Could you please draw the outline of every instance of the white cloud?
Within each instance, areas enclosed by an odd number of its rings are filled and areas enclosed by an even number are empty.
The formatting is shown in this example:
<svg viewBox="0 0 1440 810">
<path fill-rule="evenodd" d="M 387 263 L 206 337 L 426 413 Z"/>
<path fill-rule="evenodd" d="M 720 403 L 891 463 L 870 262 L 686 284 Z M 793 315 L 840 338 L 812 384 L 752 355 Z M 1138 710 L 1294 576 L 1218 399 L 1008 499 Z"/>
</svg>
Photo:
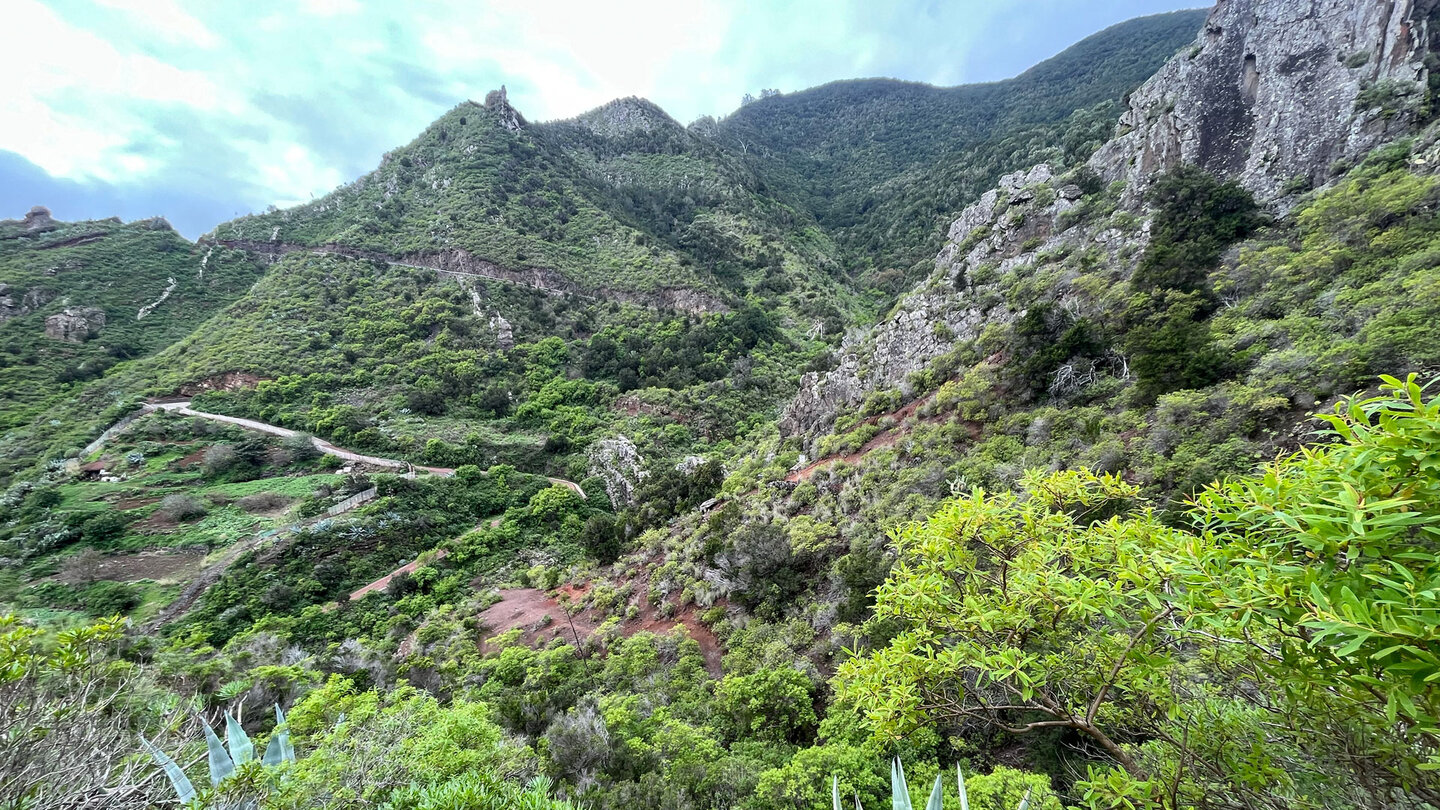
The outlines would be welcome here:
<svg viewBox="0 0 1440 810">
<path fill-rule="evenodd" d="M 94 0 L 98 5 L 118 10 L 130 15 L 137 23 L 169 42 L 190 44 L 202 48 L 215 48 L 221 41 L 204 24 L 183 9 L 177 0 Z"/>
<path fill-rule="evenodd" d="M 1010 10 L 981 0 L 914 0 L 878 4 L 856 0 L 612 0 L 437 0 L 406 4 L 388 0 L 247 0 L 246 4 L 161 0 L 8 0 L 0 40 L 0 149 L 16 152 L 55 177 L 186 188 L 247 206 L 304 199 L 325 192 L 375 164 L 381 152 L 405 142 L 448 106 L 507 83 L 514 103 L 533 121 L 569 117 L 623 95 L 647 96 L 682 121 L 732 111 L 743 93 L 771 86 L 790 91 L 834 79 L 883 74 L 948 82 L 965 80 L 989 20 Z M 1146 12 L 1184 0 L 1103 0 L 1114 14 L 1118 5 Z M 1093 0 L 1048 0 L 1047 8 L 1070 6 L 1083 16 Z"/>
</svg>

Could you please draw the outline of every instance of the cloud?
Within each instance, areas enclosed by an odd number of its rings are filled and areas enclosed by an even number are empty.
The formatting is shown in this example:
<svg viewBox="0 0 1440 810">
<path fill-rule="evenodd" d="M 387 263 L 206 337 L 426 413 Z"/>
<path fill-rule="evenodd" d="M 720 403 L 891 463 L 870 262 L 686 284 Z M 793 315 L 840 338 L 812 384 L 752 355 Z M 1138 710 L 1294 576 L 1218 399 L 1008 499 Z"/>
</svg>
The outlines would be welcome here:
<svg viewBox="0 0 1440 810">
<path fill-rule="evenodd" d="M 251 0 L 243 4 L 144 0 L 9 0 L 0 40 L 0 150 L 49 178 L 51 191 L 95 218 L 115 213 L 102 205 L 176 205 L 172 220 L 188 236 L 210 229 L 218 217 L 317 196 L 374 167 L 383 152 L 407 141 L 452 105 L 507 83 L 512 101 L 533 121 L 571 116 L 620 96 L 645 95 L 682 121 L 733 110 L 743 94 L 771 86 L 790 91 L 836 79 L 881 75 L 947 84 L 1009 76 L 1095 30 L 1130 16 L 1184 6 L 1183 0 L 952 0 L 904 0 L 879 4 L 857 0 L 728 0 L 585 2 L 578 0 L 432 0 L 423 4 L 368 0 Z M 25 184 L 7 182 L 18 163 L 0 160 L 0 206 L 22 211 L 47 190 L 31 173 Z"/>
</svg>

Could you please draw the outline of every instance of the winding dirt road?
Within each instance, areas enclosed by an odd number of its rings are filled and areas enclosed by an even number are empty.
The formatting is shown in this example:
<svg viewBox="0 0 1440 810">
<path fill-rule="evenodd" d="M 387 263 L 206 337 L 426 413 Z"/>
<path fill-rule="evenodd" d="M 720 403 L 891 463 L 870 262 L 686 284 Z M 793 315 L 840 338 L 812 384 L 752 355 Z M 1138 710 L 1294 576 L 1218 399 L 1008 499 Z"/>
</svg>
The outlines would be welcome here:
<svg viewBox="0 0 1440 810">
<path fill-rule="evenodd" d="M 147 404 L 141 406 L 148 412 L 163 410 L 229 424 L 282 437 L 291 437 L 298 435 L 297 431 L 249 419 L 205 412 L 192 409 L 189 401 Z M 317 437 L 311 437 L 312 444 L 321 452 L 344 460 L 394 469 L 403 469 L 411 472 L 421 470 L 440 476 L 452 476 L 455 472 L 454 468 L 432 467 L 412 464 L 404 461 L 360 454 L 334 445 Z M 547 480 L 570 489 L 583 499 L 587 497 L 582 488 L 574 481 L 546 476 Z"/>
</svg>

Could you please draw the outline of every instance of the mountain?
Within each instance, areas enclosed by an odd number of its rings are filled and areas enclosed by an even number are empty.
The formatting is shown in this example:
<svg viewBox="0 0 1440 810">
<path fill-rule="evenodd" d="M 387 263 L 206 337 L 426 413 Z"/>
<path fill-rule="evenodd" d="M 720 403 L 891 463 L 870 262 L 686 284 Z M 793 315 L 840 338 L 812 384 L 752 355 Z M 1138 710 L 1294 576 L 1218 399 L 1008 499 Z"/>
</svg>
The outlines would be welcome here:
<svg viewBox="0 0 1440 810">
<path fill-rule="evenodd" d="M 1440 360 L 1440 125 L 1433 102 L 1440 1 L 1224 0 L 1209 11 L 1146 18 L 1106 31 L 1012 81 L 958 89 L 863 80 L 759 99 L 725 119 L 683 126 L 645 99 L 620 99 L 570 120 L 530 123 L 499 92 L 453 109 L 369 175 L 307 205 L 227 222 L 175 259 L 175 301 L 182 267 L 261 273 L 192 330 L 32 408 L 32 421 L 6 433 L 12 482 L 0 501 L 0 602 L 23 618 L 0 620 L 0 650 L 27 654 L 7 689 L 67 720 L 65 739 L 22 717 L 31 797 L 118 796 L 138 807 L 168 799 L 127 770 L 84 767 L 50 778 L 76 749 L 118 764 L 139 729 L 186 763 L 207 756 L 182 708 L 284 704 L 288 721 L 249 711 L 226 724 L 294 743 L 299 761 L 284 770 L 246 769 L 219 789 L 260 806 L 511 806 L 527 778 L 531 804 L 700 809 L 878 806 L 908 790 L 919 803 L 957 767 L 975 807 L 1432 808 L 1440 804 L 1434 609 L 1440 408 L 1431 377 Z M 85 226 L 55 226 L 39 214 L 0 229 L 33 275 L 51 250 L 99 249 Z M 155 700 L 77 707 L 63 685 L 87 671 L 87 661 Z M 51 313 L 61 336 L 92 330 L 89 311 L 35 310 L 33 278 L 16 274 L 7 306 L 34 329 Z M 107 224 L 139 257 L 176 238 L 155 223 Z M 112 273 L 71 287 L 72 309 L 95 304 Z M 103 621 L 124 613 L 146 633 Z"/>
<path fill-rule="evenodd" d="M 39 448 L 17 441 L 13 429 L 28 423 L 119 363 L 145 357 L 191 333 L 218 309 L 243 294 L 260 275 L 261 268 L 241 254 L 197 248 L 175 233 L 162 218 L 123 224 L 119 220 L 67 223 L 53 220 L 46 209 L 36 207 L 21 220 L 0 220 L 0 389 L 5 392 L 0 424 L 6 431 L 6 457 L 33 455 Z"/>
<path fill-rule="evenodd" d="M 387 154 L 378 170 L 311 203 L 230 221 L 202 239 L 196 250 L 269 264 L 263 282 L 153 364 L 81 395 L 74 419 L 35 421 L 10 463 L 33 462 L 37 446 L 59 452 L 84 444 L 103 428 L 97 403 L 211 387 L 209 380 L 307 375 L 316 387 L 341 385 L 357 414 L 348 432 L 363 433 L 389 403 L 429 416 L 504 419 L 520 402 L 525 355 L 478 373 L 471 353 L 562 336 L 579 365 L 643 404 L 704 425 L 703 435 L 729 436 L 737 386 L 723 384 L 739 364 L 751 364 L 759 335 L 777 347 L 739 390 L 748 411 L 771 412 L 793 392 L 794 375 L 857 318 L 871 318 L 908 275 L 892 274 L 878 287 L 846 269 L 853 261 L 797 195 L 786 191 L 785 176 L 734 148 L 724 124 L 682 127 L 652 103 L 625 98 L 568 121 L 533 124 L 510 105 L 503 89 L 448 112 L 411 143 Z M 1142 77 L 1113 48 L 1114 33 L 1085 41 L 1013 85 L 1046 108 L 1094 102 L 1101 87 L 1118 95 Z M 921 157 L 957 153 L 967 141 L 944 124 L 962 105 L 974 112 L 1001 92 L 989 87 L 927 91 L 914 105 L 927 111 L 914 121 L 937 145 Z M 1127 35 L 1153 69 L 1185 15 L 1138 21 Z M 311 410 L 308 388 L 263 410 L 312 431 L 336 423 Z M 603 432 L 620 432 L 625 413 L 597 412 L 591 427 L 566 438 L 578 450 Z M 397 452 L 413 443 L 398 434 L 364 445 L 371 451 Z M 381 386 L 354 370 L 403 369 Z M 877 178 L 911 165 L 893 155 L 879 162 Z M 438 362 L 433 343 L 439 337 L 452 348 L 454 363 Z M 375 323 L 386 323 L 391 347 L 379 352 Z M 448 443 L 471 432 L 458 426 L 440 431 Z M 987 144 L 1008 150 L 1003 126 Z M 386 310 L 387 295 L 404 296 L 403 308 Z M 556 469 L 581 462 L 574 456 L 553 462 Z M 418 384 L 429 396 L 401 395 Z M 518 426 L 505 422 L 494 429 L 512 434 Z M 957 172 L 972 163 L 956 157 Z"/>
<path fill-rule="evenodd" d="M 1091 36 L 1010 80 L 946 88 L 882 79 L 844 81 L 752 102 L 717 124 L 716 138 L 750 157 L 774 183 L 795 196 L 850 251 L 851 261 L 881 271 L 891 268 L 905 269 L 937 249 L 932 238 L 952 216 L 1005 173 L 1045 160 L 1069 164 L 1082 160 L 1109 136 L 1120 99 L 1196 36 L 1206 12 L 1194 10 L 1145 17 L 1122 23 Z"/>
</svg>

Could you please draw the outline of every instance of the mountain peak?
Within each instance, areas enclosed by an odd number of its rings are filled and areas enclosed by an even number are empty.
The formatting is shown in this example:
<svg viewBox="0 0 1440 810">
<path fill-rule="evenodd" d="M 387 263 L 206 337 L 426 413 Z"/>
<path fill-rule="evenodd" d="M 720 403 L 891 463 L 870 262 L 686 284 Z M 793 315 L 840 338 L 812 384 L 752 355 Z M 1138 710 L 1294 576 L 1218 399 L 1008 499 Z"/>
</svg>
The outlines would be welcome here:
<svg viewBox="0 0 1440 810">
<path fill-rule="evenodd" d="M 496 114 L 504 126 L 511 131 L 519 131 L 527 123 L 523 116 L 508 102 L 508 94 L 504 84 L 499 89 L 490 91 L 485 97 L 484 108 Z"/>
<path fill-rule="evenodd" d="M 604 137 L 617 138 L 639 133 L 649 134 L 659 130 L 682 130 L 682 126 L 657 105 L 644 98 L 632 96 L 614 100 L 576 117 L 573 121 L 597 135 Z"/>
</svg>

